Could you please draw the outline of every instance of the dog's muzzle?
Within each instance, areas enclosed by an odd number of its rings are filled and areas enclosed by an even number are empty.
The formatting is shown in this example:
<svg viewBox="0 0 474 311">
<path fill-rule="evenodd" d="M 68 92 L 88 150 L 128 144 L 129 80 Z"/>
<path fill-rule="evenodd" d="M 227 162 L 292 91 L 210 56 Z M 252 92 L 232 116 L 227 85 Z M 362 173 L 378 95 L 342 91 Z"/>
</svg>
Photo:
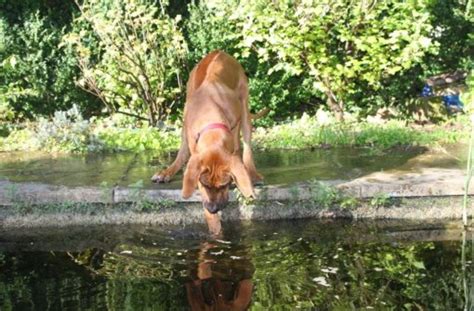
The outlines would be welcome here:
<svg viewBox="0 0 474 311">
<path fill-rule="evenodd" d="M 220 203 L 212 202 L 203 202 L 204 207 L 212 214 L 214 214 L 223 209 L 227 204 L 227 202 Z"/>
</svg>

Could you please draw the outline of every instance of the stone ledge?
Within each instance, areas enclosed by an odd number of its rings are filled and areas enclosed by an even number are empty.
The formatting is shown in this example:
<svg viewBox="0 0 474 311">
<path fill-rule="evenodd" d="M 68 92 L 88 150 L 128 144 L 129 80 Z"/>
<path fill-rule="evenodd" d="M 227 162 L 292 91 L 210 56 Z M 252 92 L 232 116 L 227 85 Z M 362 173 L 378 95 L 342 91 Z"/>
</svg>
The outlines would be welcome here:
<svg viewBox="0 0 474 311">
<path fill-rule="evenodd" d="M 97 203 L 112 203 L 131 202 L 145 199 L 152 202 L 164 200 L 170 200 L 176 202 L 201 202 L 201 197 L 198 190 L 187 200 L 181 198 L 181 189 L 146 189 L 117 187 L 113 188 L 99 187 L 68 187 L 34 183 L 13 183 L 6 181 L 0 181 L 0 205 L 10 205 L 19 202 L 33 204 L 42 204 L 66 202 Z M 462 170 L 446 169 L 422 169 L 418 172 L 402 173 L 398 171 L 390 172 L 379 172 L 349 181 L 338 180 L 326 181 L 322 183 L 334 186 L 351 196 L 358 198 L 369 198 L 381 194 L 386 194 L 392 197 L 459 196 L 464 194 L 464 184 L 465 174 Z M 307 183 L 300 183 L 289 187 L 267 186 L 256 189 L 258 198 L 265 201 L 307 200 L 311 198 L 311 185 Z M 470 184 L 469 195 L 474 195 L 474 183 Z M 235 193 L 231 191 L 230 201 L 236 201 Z"/>
<path fill-rule="evenodd" d="M 404 172 L 396 171 L 378 172 L 359 178 L 338 185 L 338 188 L 348 193 L 357 197 L 372 197 L 380 193 L 384 193 L 392 197 L 452 196 L 457 196 L 464 195 L 465 180 L 466 176 L 464 171 L 456 169 L 423 168 L 415 172 Z M 474 182 L 471 182 L 469 189 L 468 194 L 474 194 Z"/>
<path fill-rule="evenodd" d="M 365 219 L 397 219 L 430 221 L 437 220 L 456 219 L 461 226 L 462 204 L 462 197 L 449 197 L 415 198 L 404 198 L 394 206 L 376 208 L 366 202 L 357 208 L 349 209 L 326 209 L 306 201 L 269 201 L 262 205 L 240 205 L 231 202 L 221 213 L 221 219 L 225 221 L 248 220 L 267 220 L 313 218 L 342 218 Z M 0 227 L 7 228 L 58 227 L 96 225 L 117 225 L 134 224 L 157 225 L 186 225 L 205 222 L 201 203 L 181 203 L 176 206 L 170 207 L 164 207 L 150 212 L 138 211 L 130 204 L 122 205 L 116 208 L 105 205 L 97 206 L 91 204 L 81 211 L 72 207 L 65 210 L 48 211 L 32 208 L 27 211 L 18 210 L 13 206 L 6 206 L 0 209 Z M 471 219 L 473 204 L 471 203 L 468 210 Z"/>
<path fill-rule="evenodd" d="M 311 183 L 296 184 L 289 187 L 267 186 L 256 189 L 258 198 L 253 205 L 238 205 L 235 192 L 231 191 L 230 206 L 221 213 L 222 220 L 254 219 L 258 220 L 300 218 L 336 218 L 340 217 L 355 218 L 390 219 L 460 219 L 462 212 L 462 196 L 464 192 L 464 172 L 460 170 L 436 169 L 422 169 L 416 172 L 404 173 L 397 171 L 371 174 L 351 181 L 336 180 L 323 182 L 337 188 L 351 196 L 364 199 L 383 194 L 396 198 L 395 203 L 388 207 L 373 207 L 368 200 L 363 200 L 360 207 L 349 209 L 326 209 L 314 203 Z M 34 183 L 13 183 L 6 181 L 0 181 L 0 226 L 15 227 L 55 226 L 105 224 L 145 223 L 154 224 L 181 224 L 203 222 L 200 194 L 196 191 L 191 198 L 184 200 L 179 189 L 149 189 L 114 187 L 80 187 L 72 188 Z M 94 207 L 90 209 L 59 209 L 53 210 L 29 208 L 35 205 L 53 205 L 60 203 L 86 203 Z M 135 209 L 130 202 L 143 202 L 166 203 L 148 212 Z M 474 184 L 470 184 L 469 195 L 474 195 Z M 167 200 L 178 204 L 168 208 Z M 468 212 L 472 217 L 472 200 Z"/>
<path fill-rule="evenodd" d="M 200 192 L 196 191 L 189 199 L 182 199 L 180 189 L 147 189 L 116 187 L 112 188 L 102 187 L 74 187 L 57 186 L 35 183 L 12 183 L 8 181 L 0 181 L 0 205 L 11 205 L 19 202 L 33 204 L 42 204 L 66 202 L 89 203 L 111 203 L 132 202 L 140 200 L 145 200 L 153 202 L 168 200 L 180 203 L 185 202 L 201 202 Z M 386 194 L 391 197 L 418 197 L 449 196 L 460 196 L 464 194 L 465 173 L 461 170 L 447 169 L 422 169 L 415 173 L 411 172 L 403 173 L 398 171 L 390 172 L 379 172 L 349 181 L 338 180 L 326 181 L 322 183 L 334 186 L 349 195 L 358 198 L 369 198 L 382 194 Z M 311 185 L 307 183 L 302 183 L 287 187 L 271 186 L 257 187 L 256 192 L 259 199 L 266 201 L 306 200 L 311 198 Z M 474 181 L 470 186 L 469 191 L 470 196 L 474 194 Z M 231 191 L 230 201 L 236 201 L 235 193 Z"/>
<path fill-rule="evenodd" d="M 80 202 L 91 203 L 110 202 L 113 197 L 112 191 L 102 189 L 98 187 L 73 187 L 58 186 L 36 183 L 13 183 L 6 181 L 0 181 L 0 205 L 11 205 L 15 203 L 42 204 L 69 202 Z"/>
</svg>

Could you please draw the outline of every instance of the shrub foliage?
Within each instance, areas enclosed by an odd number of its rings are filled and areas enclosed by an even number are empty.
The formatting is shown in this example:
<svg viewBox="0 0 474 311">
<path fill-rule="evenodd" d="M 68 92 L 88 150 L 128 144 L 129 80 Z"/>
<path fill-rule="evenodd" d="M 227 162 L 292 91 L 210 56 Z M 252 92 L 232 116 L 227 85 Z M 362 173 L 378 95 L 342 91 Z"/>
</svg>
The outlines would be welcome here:
<svg viewBox="0 0 474 311">
<path fill-rule="evenodd" d="M 77 4 L 81 13 L 75 22 L 79 26 L 65 37 L 65 43 L 71 46 L 76 54 L 82 75 L 78 82 L 79 87 L 97 96 L 111 113 L 121 112 L 148 119 L 151 125 L 163 119 L 170 113 L 170 109 L 177 101 L 182 90 L 181 73 L 187 47 L 178 25 L 180 17 L 170 18 L 162 8 L 167 4 L 161 0 L 158 7 L 146 1 L 137 0 L 121 1 L 87 0 Z"/>
<path fill-rule="evenodd" d="M 460 0 L 382 1 L 309 0 L 293 1 L 258 0 L 254 1 L 220 0 L 183 1 L 170 3 L 166 0 L 123 0 L 46 1 L 28 0 L 15 2 L 0 0 L 0 121 L 8 121 L 54 115 L 54 111 L 70 109 L 74 104 L 87 115 L 123 113 L 147 120 L 150 124 L 180 116 L 184 102 L 184 85 L 190 70 L 203 55 L 215 49 L 221 49 L 235 56 L 244 66 L 250 79 L 251 105 L 254 111 L 268 106 L 272 111 L 261 124 L 317 110 L 322 106 L 329 108 L 341 120 L 347 110 L 369 115 L 381 107 L 392 106 L 402 108 L 419 95 L 425 78 L 433 74 L 472 67 L 474 21 L 471 1 Z"/>
</svg>

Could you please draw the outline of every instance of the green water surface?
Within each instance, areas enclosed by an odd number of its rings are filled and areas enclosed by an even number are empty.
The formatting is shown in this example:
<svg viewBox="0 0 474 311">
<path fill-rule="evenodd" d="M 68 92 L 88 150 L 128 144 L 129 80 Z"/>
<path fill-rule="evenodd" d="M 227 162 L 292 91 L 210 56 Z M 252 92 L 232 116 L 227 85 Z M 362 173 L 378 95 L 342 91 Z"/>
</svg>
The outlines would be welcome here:
<svg viewBox="0 0 474 311">
<path fill-rule="evenodd" d="M 0 230 L 0 310 L 239 310 L 248 308 L 252 310 L 473 310 L 474 284 L 472 261 L 474 255 L 471 232 L 463 233 L 444 224 L 425 224 L 390 222 L 374 222 L 294 220 L 286 221 L 235 223 L 223 223 L 224 233 L 217 239 L 209 236 L 204 225 L 160 228 L 142 226 L 84 227 L 57 229 Z"/>
<path fill-rule="evenodd" d="M 274 185 L 288 185 L 313 179 L 324 180 L 348 180 L 367 175 L 374 172 L 396 170 L 400 172 L 415 172 L 421 168 L 448 168 L 465 169 L 467 146 L 459 144 L 434 150 L 428 150 L 424 148 L 398 149 L 379 151 L 368 148 L 340 148 L 309 150 L 277 150 L 255 151 L 255 159 L 258 170 L 264 177 L 265 184 Z M 38 152 L 12 152 L 0 153 L 0 180 L 5 179 L 15 182 L 34 182 L 57 185 L 72 186 L 128 186 L 139 182 L 143 188 L 181 188 L 182 171 L 170 183 L 157 185 L 150 182 L 151 176 L 158 170 L 162 169 L 171 164 L 175 157 L 175 153 L 165 154 L 158 157 L 154 152 L 148 151 L 138 154 L 127 153 L 105 154 L 71 155 L 61 154 L 50 154 Z"/>
</svg>

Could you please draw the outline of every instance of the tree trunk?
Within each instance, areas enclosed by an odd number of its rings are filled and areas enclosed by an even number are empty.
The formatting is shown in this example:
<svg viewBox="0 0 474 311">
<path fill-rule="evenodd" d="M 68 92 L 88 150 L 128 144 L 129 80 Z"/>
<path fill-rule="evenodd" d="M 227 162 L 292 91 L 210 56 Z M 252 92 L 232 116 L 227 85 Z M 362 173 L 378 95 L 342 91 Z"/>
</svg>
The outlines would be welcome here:
<svg viewBox="0 0 474 311">
<path fill-rule="evenodd" d="M 331 91 L 327 91 L 329 92 L 326 92 L 327 98 L 327 104 L 329 108 L 334 114 L 336 118 L 336 120 L 340 122 L 344 122 L 344 118 L 343 103 L 342 101 L 337 102 L 335 99 L 334 94 L 333 95 Z"/>
<path fill-rule="evenodd" d="M 338 100 L 336 96 L 330 86 L 331 85 L 328 78 L 326 77 L 321 80 L 322 81 L 325 88 L 325 93 L 327 97 L 327 104 L 329 108 L 334 114 L 336 118 L 336 120 L 340 122 L 344 122 L 343 100 Z"/>
<path fill-rule="evenodd" d="M 156 111 L 154 111 L 153 103 L 152 103 L 149 101 L 145 101 L 148 107 L 148 116 L 149 124 L 152 126 L 156 126 Z"/>
</svg>

